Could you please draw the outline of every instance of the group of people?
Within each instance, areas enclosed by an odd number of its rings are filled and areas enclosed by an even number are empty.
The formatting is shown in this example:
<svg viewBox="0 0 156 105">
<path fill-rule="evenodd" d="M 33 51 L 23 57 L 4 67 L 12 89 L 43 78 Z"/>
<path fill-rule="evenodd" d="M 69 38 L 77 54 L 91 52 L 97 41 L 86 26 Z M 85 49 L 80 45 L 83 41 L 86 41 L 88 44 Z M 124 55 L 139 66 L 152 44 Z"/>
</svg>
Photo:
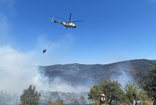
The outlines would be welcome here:
<svg viewBox="0 0 156 105">
<path fill-rule="evenodd" d="M 132 105 L 143 105 L 141 100 L 139 99 L 135 93 L 132 94 L 132 95 L 134 99 L 132 103 Z M 100 105 L 106 105 L 106 98 L 104 94 L 102 94 L 100 98 Z M 156 105 L 156 88 L 152 88 L 152 95 L 154 98 L 154 100 L 153 105 Z"/>
</svg>

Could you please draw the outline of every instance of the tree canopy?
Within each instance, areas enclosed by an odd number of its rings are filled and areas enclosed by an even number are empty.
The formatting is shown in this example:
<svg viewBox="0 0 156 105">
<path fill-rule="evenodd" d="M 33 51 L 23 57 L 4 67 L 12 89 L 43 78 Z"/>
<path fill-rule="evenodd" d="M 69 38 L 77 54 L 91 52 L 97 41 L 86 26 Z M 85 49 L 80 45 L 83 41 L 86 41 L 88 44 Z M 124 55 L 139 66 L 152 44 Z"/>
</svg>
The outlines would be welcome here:
<svg viewBox="0 0 156 105">
<path fill-rule="evenodd" d="M 146 75 L 149 77 L 150 81 L 150 87 L 156 87 L 156 64 L 154 67 L 149 69 L 149 73 Z"/>
<path fill-rule="evenodd" d="M 148 96 L 152 97 L 150 96 L 152 96 L 151 93 L 151 89 L 152 87 L 156 87 L 156 63 L 155 66 L 153 68 L 149 68 L 149 72 L 145 75 L 148 77 L 148 82 L 145 83 L 144 81 L 141 81 L 141 84 L 145 91 L 146 89 Z"/>
<path fill-rule="evenodd" d="M 21 104 L 19 105 L 39 105 L 39 100 L 41 96 L 40 93 L 39 94 L 36 90 L 36 87 L 31 85 L 27 88 L 29 89 L 25 89 L 23 92 L 23 93 L 20 98 Z"/>
<path fill-rule="evenodd" d="M 100 98 L 98 97 L 100 97 L 102 93 L 104 93 L 106 97 L 108 103 L 111 104 L 113 100 L 115 102 L 119 102 L 123 101 L 124 97 L 124 92 L 121 88 L 121 84 L 117 81 L 105 80 L 107 79 L 103 80 L 102 80 L 99 85 L 95 85 L 90 89 L 90 93 L 88 95 L 90 100 L 91 99 L 96 100 Z"/>
<path fill-rule="evenodd" d="M 112 102 L 112 101 L 119 102 L 125 101 L 124 100 L 124 92 L 121 88 L 121 84 L 117 81 L 105 80 L 107 79 L 103 80 L 100 82 L 100 86 L 101 85 L 103 89 L 103 93 L 107 96 L 107 100 L 110 105 Z"/>
<path fill-rule="evenodd" d="M 95 101 L 95 100 L 99 99 L 100 95 L 101 93 L 102 95 L 102 86 L 100 85 L 94 85 L 90 90 L 90 91 L 88 95 L 89 96 L 88 99 L 91 99 Z"/>
</svg>

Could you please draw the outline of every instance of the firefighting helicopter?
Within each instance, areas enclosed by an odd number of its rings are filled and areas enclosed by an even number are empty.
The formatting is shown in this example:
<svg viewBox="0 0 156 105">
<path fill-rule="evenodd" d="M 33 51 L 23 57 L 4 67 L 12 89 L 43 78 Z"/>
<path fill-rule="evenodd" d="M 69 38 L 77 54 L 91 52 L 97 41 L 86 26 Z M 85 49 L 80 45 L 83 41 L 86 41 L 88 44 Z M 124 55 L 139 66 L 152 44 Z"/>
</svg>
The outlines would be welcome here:
<svg viewBox="0 0 156 105">
<path fill-rule="evenodd" d="M 56 17 L 65 21 L 67 22 L 63 22 L 54 20 L 53 19 L 52 17 L 50 20 L 55 23 L 59 23 L 63 25 L 68 29 L 69 28 L 76 28 L 76 25 L 72 22 L 83 22 L 83 20 L 71 21 L 71 17 L 72 13 L 70 13 L 69 21 L 66 20 L 57 16 Z"/>
<path fill-rule="evenodd" d="M 67 22 L 63 22 L 54 20 L 52 19 L 54 18 L 50 19 L 53 23 L 59 23 L 63 25 L 68 29 L 69 28 L 76 28 L 76 25 L 72 22 L 83 22 L 83 20 L 71 21 L 71 17 L 72 13 L 70 13 L 69 21 L 62 18 L 56 16 L 56 17 L 61 19 Z M 46 52 L 48 47 L 52 44 L 52 41 L 51 41 L 47 48 L 43 50 L 43 54 L 44 53 Z"/>
</svg>

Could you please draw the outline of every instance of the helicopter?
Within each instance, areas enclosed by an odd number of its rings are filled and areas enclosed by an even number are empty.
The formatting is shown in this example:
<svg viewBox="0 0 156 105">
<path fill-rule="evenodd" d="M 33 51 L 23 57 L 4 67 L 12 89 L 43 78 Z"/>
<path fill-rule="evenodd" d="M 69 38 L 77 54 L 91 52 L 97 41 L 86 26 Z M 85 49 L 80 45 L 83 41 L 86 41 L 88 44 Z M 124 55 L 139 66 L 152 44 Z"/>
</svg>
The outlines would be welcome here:
<svg viewBox="0 0 156 105">
<path fill-rule="evenodd" d="M 69 28 L 76 28 L 76 25 L 72 22 L 83 22 L 83 20 L 71 21 L 71 17 L 72 13 L 70 13 L 69 21 L 66 20 L 62 18 L 56 16 L 56 17 L 65 21 L 67 22 L 64 22 L 53 20 L 53 18 L 50 20 L 54 23 L 59 23 L 63 25 L 68 29 Z"/>
</svg>

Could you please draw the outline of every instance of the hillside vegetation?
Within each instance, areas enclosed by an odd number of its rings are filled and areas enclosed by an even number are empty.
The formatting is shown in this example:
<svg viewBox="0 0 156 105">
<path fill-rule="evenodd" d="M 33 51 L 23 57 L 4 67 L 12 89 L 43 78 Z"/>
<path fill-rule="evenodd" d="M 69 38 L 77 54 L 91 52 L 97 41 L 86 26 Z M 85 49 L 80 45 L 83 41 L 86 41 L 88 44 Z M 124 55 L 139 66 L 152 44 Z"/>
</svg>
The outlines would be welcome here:
<svg viewBox="0 0 156 105">
<path fill-rule="evenodd" d="M 110 64 L 92 64 L 88 65 L 84 64 L 80 64 L 74 63 L 76 64 L 71 64 L 59 65 L 61 64 L 56 65 L 44 66 L 40 66 L 40 70 L 43 71 L 44 71 L 45 75 L 49 77 L 52 82 L 56 77 L 62 79 L 60 80 L 65 81 L 75 86 L 85 84 L 91 86 L 100 82 L 101 80 L 106 79 L 115 80 L 119 80 L 120 82 L 120 77 L 124 77 L 123 78 L 126 82 L 129 81 L 141 81 L 143 78 L 144 82 L 148 80 L 146 76 L 146 75 L 149 71 L 149 68 L 153 68 L 156 63 L 156 60 L 152 60 L 141 59 L 137 60 L 133 60 L 118 62 Z"/>
</svg>

